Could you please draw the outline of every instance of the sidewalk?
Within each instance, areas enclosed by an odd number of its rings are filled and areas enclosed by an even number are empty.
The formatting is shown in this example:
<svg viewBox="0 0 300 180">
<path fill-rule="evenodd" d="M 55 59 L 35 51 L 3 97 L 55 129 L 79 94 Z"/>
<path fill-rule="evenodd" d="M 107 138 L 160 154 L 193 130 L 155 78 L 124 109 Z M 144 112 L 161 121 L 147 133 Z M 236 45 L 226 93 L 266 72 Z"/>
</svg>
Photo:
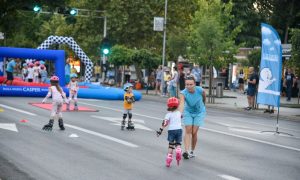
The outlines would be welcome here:
<svg viewBox="0 0 300 180">
<path fill-rule="evenodd" d="M 206 103 L 208 104 L 206 104 L 208 108 L 224 109 L 226 110 L 243 112 L 248 114 L 252 114 L 256 116 L 271 117 L 276 117 L 278 108 L 274 108 L 275 112 L 274 114 L 264 113 L 264 110 L 268 108 L 267 107 L 266 105 L 259 105 L 259 109 L 247 111 L 243 109 L 248 106 L 247 97 L 247 95 L 241 94 L 240 93 L 229 90 L 224 90 L 223 93 L 223 98 L 215 98 L 215 103 L 213 104 Z M 280 102 L 281 102 L 281 106 L 279 110 L 280 112 L 279 114 L 279 118 L 281 118 L 298 121 L 300 122 L 300 105 L 297 105 L 298 101 L 298 98 L 294 98 L 289 102 L 286 101 L 286 97 L 281 97 Z M 148 94 L 146 94 L 146 90 L 137 90 L 143 94 L 142 100 L 143 99 L 151 100 L 156 101 L 163 102 L 165 103 L 167 101 L 167 97 L 163 97 L 159 95 L 155 95 L 155 91 L 153 90 L 148 90 Z M 297 108 L 292 108 L 288 105 L 293 105 L 299 107 Z M 208 94 L 208 89 L 204 89 L 206 90 L 206 94 Z"/>
</svg>

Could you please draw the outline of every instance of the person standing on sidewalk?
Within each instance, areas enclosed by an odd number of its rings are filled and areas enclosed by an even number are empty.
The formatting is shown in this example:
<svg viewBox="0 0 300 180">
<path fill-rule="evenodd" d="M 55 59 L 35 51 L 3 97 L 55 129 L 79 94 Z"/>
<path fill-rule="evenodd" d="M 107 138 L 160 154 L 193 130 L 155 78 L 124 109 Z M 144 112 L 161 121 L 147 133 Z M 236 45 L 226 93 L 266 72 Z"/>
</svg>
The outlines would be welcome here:
<svg viewBox="0 0 300 180">
<path fill-rule="evenodd" d="M 257 84 L 257 79 L 258 79 L 256 74 L 254 72 L 254 67 L 249 67 L 248 73 L 249 71 L 249 73 L 247 81 L 248 83 L 247 95 L 248 103 L 248 107 L 245 108 L 245 110 L 251 110 L 254 106 L 254 100 L 256 92 Z"/>
<path fill-rule="evenodd" d="M 185 82 L 185 88 L 182 92 L 181 90 L 180 99 L 180 105 L 179 109 L 183 116 L 183 122 L 185 126 L 184 145 L 185 145 L 184 150 L 183 156 L 186 160 L 187 159 L 194 157 L 194 152 L 197 142 L 197 134 L 199 127 L 204 125 L 204 119 L 206 115 L 206 108 L 205 106 L 206 96 L 205 92 L 202 87 L 198 86 L 196 86 L 196 82 L 194 76 L 190 75 L 186 77 Z"/>
<path fill-rule="evenodd" d="M 99 82 L 99 80 L 101 72 L 101 66 L 100 68 L 98 61 L 94 67 L 95 82 Z"/>
<path fill-rule="evenodd" d="M 288 70 L 285 74 L 284 83 L 285 88 L 286 86 L 287 101 L 291 101 L 292 91 L 292 89 L 295 85 L 296 80 L 295 76 L 292 72 L 291 68 L 288 68 Z"/>
<path fill-rule="evenodd" d="M 161 95 L 161 84 L 163 76 L 163 72 L 161 64 L 156 71 L 156 81 L 155 90 L 155 94 L 156 96 L 159 92 Z"/>
<path fill-rule="evenodd" d="M 70 63 L 70 59 L 69 57 L 66 61 L 65 68 L 65 83 L 68 84 L 69 84 L 70 80 L 71 68 Z"/>
<path fill-rule="evenodd" d="M 241 69 L 238 76 L 239 91 L 241 94 L 244 94 L 244 74 L 243 69 Z"/>
<path fill-rule="evenodd" d="M 17 67 L 18 62 L 19 64 L 19 59 L 13 60 L 15 59 L 11 59 L 9 63 L 8 62 L 6 70 L 7 78 L 3 83 L 4 84 L 8 84 L 9 81 L 11 86 L 14 79 L 14 78 L 13 74 L 15 69 L 16 71 Z"/>
<path fill-rule="evenodd" d="M 202 73 L 198 65 L 195 65 L 191 72 L 191 74 L 193 74 L 195 78 L 196 82 L 196 86 L 200 86 L 202 78 Z"/>
<path fill-rule="evenodd" d="M 169 87 L 170 93 L 170 97 L 176 97 L 177 87 L 177 83 L 179 78 L 178 77 L 177 67 L 173 67 L 173 72 L 172 77 L 170 81 Z"/>
</svg>

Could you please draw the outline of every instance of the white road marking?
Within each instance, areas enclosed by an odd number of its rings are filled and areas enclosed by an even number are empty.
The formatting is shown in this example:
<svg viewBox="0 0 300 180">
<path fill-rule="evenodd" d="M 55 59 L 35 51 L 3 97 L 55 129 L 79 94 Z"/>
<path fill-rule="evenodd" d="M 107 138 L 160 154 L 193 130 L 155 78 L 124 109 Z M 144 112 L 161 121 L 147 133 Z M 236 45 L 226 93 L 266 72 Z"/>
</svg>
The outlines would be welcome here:
<svg viewBox="0 0 300 180">
<path fill-rule="evenodd" d="M 86 129 L 76 126 L 68 124 L 65 124 L 66 127 L 67 125 L 67 127 L 75 129 L 83 132 L 97 136 L 102 138 L 116 142 L 120 144 L 124 144 L 123 145 L 135 148 L 139 147 L 139 146 L 134 144 L 127 141 L 122 140 L 114 137 L 103 134 L 93 131 Z"/>
<path fill-rule="evenodd" d="M 9 106 L 2 104 L 0 104 L 1 107 L 12 110 L 26 114 L 33 116 L 36 116 L 36 114 L 28 112 L 29 111 L 26 111 L 19 109 Z"/>
<path fill-rule="evenodd" d="M 114 117 L 107 117 L 99 116 L 91 115 L 92 118 L 95 118 L 105 120 L 110 122 L 114 122 L 111 124 L 115 125 L 120 126 L 121 121 L 120 118 Z M 155 131 L 145 126 L 140 124 L 136 124 L 136 122 L 145 124 L 144 120 L 138 119 L 134 119 L 135 127 L 137 129 L 141 129 L 149 131 Z"/>
<path fill-rule="evenodd" d="M 72 134 L 68 136 L 71 138 L 75 138 L 80 137 L 76 134 Z"/>
<path fill-rule="evenodd" d="M 228 129 L 232 131 L 243 132 L 247 133 L 258 134 L 262 135 L 261 131 L 253 130 L 250 129 L 246 129 L 242 127 L 228 127 Z"/>
<path fill-rule="evenodd" d="M 249 140 L 255 142 L 271 145 L 277 147 L 283 148 L 296 151 L 300 152 L 300 149 L 293 147 L 282 145 L 278 144 L 265 141 L 251 138 L 239 135 L 228 133 L 216 130 L 200 127 L 200 129 L 201 129 L 212 132 L 221 134 L 225 135 L 239 138 Z"/>
<path fill-rule="evenodd" d="M 300 149 L 299 149 L 292 147 L 282 145 L 269 142 L 256 139 L 250 138 L 243 136 L 233 134 L 220 131 L 206 128 L 200 127 L 201 129 L 206 130 L 208 131 L 217 133 L 234 137 L 245 139 L 256 142 L 264 144 L 266 144 L 278 147 L 283 148 L 300 152 Z M 92 106 L 99 107 L 105 109 L 113 110 L 114 111 L 123 112 L 122 110 L 100 106 L 87 103 L 82 103 L 84 104 Z M 134 113 L 134 115 L 137 115 L 149 118 L 158 120 L 162 120 L 162 118 L 160 118 L 149 116 Z"/>
<path fill-rule="evenodd" d="M 18 132 L 17 128 L 15 123 L 0 123 L 0 129 L 4 129 L 16 132 Z"/>
<path fill-rule="evenodd" d="M 227 180 L 241 180 L 241 179 L 231 176 L 227 175 L 217 175 L 220 177 Z"/>
</svg>

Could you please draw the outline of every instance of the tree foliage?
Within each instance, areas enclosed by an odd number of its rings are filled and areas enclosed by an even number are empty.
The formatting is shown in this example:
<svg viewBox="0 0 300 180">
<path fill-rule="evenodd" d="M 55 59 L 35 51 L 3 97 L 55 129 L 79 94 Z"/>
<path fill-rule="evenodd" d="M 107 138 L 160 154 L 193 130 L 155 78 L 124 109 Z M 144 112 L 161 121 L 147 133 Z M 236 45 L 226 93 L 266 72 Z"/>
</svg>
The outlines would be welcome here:
<svg viewBox="0 0 300 180">
<path fill-rule="evenodd" d="M 254 67 L 257 71 L 259 69 L 261 58 L 261 49 L 257 49 L 253 51 L 248 55 L 248 59 L 249 61 L 247 65 L 250 66 Z"/>
<path fill-rule="evenodd" d="M 109 57 L 109 62 L 115 65 L 116 66 L 127 65 L 131 65 L 132 63 L 132 59 L 133 51 L 125 46 L 123 45 L 114 45 L 111 50 L 112 52 L 110 56 Z"/>
<path fill-rule="evenodd" d="M 230 19 L 232 18 L 230 14 L 231 10 L 231 4 L 223 4 L 219 1 L 216 0 L 212 1 L 199 0 L 199 9 L 196 13 L 195 17 L 191 26 L 190 43 L 190 56 L 193 62 L 202 65 L 207 65 L 211 63 L 216 66 L 219 67 L 229 62 L 225 61 L 230 54 L 234 54 L 237 49 L 234 44 L 234 40 L 233 40 L 239 31 L 239 26 L 231 31 L 226 30 L 230 22 L 226 18 Z"/>
<path fill-rule="evenodd" d="M 291 68 L 292 67 L 296 67 L 296 71 L 299 76 L 300 72 L 300 29 L 293 29 L 292 31 L 292 35 L 291 39 L 292 43 L 292 57 L 290 61 Z"/>
</svg>

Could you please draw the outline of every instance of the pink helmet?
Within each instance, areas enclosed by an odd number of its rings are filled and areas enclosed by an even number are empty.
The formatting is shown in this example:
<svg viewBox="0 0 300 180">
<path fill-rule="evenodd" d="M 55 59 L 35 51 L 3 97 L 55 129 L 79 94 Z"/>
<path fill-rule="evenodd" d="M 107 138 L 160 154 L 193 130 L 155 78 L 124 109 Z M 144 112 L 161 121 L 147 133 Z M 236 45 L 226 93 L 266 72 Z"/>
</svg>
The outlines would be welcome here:
<svg viewBox="0 0 300 180">
<path fill-rule="evenodd" d="M 59 77 L 55 76 L 52 76 L 50 79 L 50 81 L 59 81 Z"/>
<path fill-rule="evenodd" d="M 40 62 L 39 61 L 35 61 L 34 65 L 40 65 Z"/>
</svg>

